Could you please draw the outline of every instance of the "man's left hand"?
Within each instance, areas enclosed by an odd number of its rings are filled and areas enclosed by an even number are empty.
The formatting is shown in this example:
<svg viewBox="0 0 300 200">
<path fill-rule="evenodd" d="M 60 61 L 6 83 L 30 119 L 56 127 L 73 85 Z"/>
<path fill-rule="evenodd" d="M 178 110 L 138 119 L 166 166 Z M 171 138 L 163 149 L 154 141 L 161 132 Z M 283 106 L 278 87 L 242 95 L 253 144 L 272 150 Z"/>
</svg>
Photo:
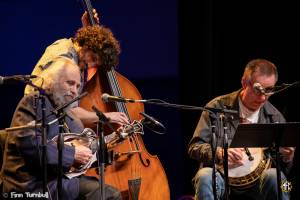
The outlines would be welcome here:
<svg viewBox="0 0 300 200">
<path fill-rule="evenodd" d="M 93 25 L 90 23 L 88 13 L 85 11 L 81 18 L 82 26 L 85 27 Z M 99 24 L 100 24 L 100 20 L 97 12 L 94 8 L 93 10 L 93 17 L 96 23 Z"/>
<path fill-rule="evenodd" d="M 129 124 L 129 120 L 125 113 L 121 112 L 108 112 L 103 114 L 111 121 L 109 122 L 115 123 L 120 125 Z"/>
<path fill-rule="evenodd" d="M 295 147 L 281 147 L 279 150 L 279 151 L 281 154 L 283 158 L 283 162 L 287 162 L 285 163 L 293 161 L 295 149 Z"/>
</svg>

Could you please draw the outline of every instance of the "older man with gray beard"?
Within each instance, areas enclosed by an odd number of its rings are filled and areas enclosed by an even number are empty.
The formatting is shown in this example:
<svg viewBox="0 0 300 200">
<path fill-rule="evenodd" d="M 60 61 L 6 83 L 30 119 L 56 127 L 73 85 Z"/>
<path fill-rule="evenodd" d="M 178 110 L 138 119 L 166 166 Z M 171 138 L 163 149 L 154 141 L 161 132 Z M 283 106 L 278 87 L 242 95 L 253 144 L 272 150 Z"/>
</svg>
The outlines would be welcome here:
<svg viewBox="0 0 300 200">
<path fill-rule="evenodd" d="M 42 152 L 41 129 L 37 128 L 36 130 L 28 129 L 11 132 L 8 136 L 6 141 L 1 176 L 3 180 L 3 193 L 8 194 L 23 194 L 23 196 L 28 193 L 35 194 L 43 192 L 43 169 L 41 161 Z M 46 108 L 46 124 L 58 118 L 51 112 L 58 106 L 63 105 L 78 96 L 78 92 L 80 87 L 80 72 L 78 67 L 71 59 L 61 57 L 54 60 L 54 66 L 40 75 L 41 84 L 46 94 L 45 100 Z M 100 194 L 98 181 L 91 177 L 83 176 L 69 179 L 63 176 L 62 183 L 62 199 L 98 199 Z M 56 122 L 48 126 L 47 131 L 47 174 L 48 178 L 47 187 L 47 193 L 51 199 L 57 199 L 57 193 L 58 152 L 57 145 L 52 139 L 59 134 L 59 124 Z M 36 100 L 38 93 L 32 92 L 22 98 L 15 111 L 12 121 L 11 126 L 21 126 L 29 123 L 42 117 L 42 107 L 41 102 Z M 81 145 L 77 146 L 64 145 L 63 152 L 62 164 L 64 172 L 68 172 L 71 167 L 78 165 L 86 164 L 92 156 L 91 150 L 85 146 Z M 83 126 L 80 120 L 70 113 L 68 108 L 66 108 L 65 124 L 71 133 L 79 133 L 83 131 Z M 113 187 L 106 185 L 105 188 L 106 199 L 121 199 L 120 193 Z"/>
</svg>

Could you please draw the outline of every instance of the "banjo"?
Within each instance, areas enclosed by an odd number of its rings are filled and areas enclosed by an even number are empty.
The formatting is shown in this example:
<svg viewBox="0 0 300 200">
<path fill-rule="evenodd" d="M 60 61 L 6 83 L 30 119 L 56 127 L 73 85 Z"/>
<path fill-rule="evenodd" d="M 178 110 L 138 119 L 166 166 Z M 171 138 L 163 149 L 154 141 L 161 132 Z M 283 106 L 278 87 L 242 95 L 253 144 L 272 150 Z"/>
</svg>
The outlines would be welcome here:
<svg viewBox="0 0 300 200">
<path fill-rule="evenodd" d="M 242 161 L 244 164 L 240 166 L 233 168 L 228 169 L 228 176 L 229 184 L 230 186 L 241 187 L 246 187 L 251 186 L 251 184 L 255 182 L 261 176 L 263 172 L 271 167 L 271 159 L 266 157 L 264 153 L 265 148 L 244 148 Z M 222 165 L 218 165 L 217 168 L 222 174 L 224 174 L 224 170 Z"/>
<path fill-rule="evenodd" d="M 245 147 L 243 153 L 242 158 L 241 162 L 242 160 L 243 165 L 236 167 L 235 167 L 228 169 L 228 183 L 230 186 L 239 187 L 247 187 L 251 186 L 254 182 L 260 178 L 263 172 L 271 167 L 271 158 L 266 156 L 264 152 L 265 148 L 249 148 Z M 240 117 L 240 123 L 244 123 L 248 124 L 251 123 L 248 119 Z M 223 166 L 217 166 L 217 168 L 224 176 L 224 171 Z"/>
</svg>

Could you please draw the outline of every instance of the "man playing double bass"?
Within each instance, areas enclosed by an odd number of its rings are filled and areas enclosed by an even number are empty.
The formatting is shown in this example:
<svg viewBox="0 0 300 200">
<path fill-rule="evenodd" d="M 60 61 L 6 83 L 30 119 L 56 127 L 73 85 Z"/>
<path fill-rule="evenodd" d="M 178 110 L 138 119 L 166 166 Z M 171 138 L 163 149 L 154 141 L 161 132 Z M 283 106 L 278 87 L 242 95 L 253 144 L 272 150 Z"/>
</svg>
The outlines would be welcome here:
<svg viewBox="0 0 300 200">
<path fill-rule="evenodd" d="M 112 33 L 111 30 L 100 25 L 87 26 L 87 14 L 84 14 L 82 19 L 84 27 L 79 29 L 73 38 L 67 39 L 62 39 L 55 42 L 47 48 L 44 54 L 35 67 L 32 73 L 34 75 L 38 75 L 43 71 L 52 68 L 52 60 L 58 57 L 66 57 L 77 63 L 81 71 L 82 77 L 82 84 L 85 90 L 93 90 L 88 97 L 95 95 L 95 98 L 85 98 L 81 99 L 80 106 L 74 104 L 71 109 L 72 113 L 81 120 L 84 125 L 91 127 L 90 125 L 98 121 L 98 116 L 93 112 L 88 111 L 84 108 L 90 109 L 91 105 L 85 106 L 83 102 L 88 99 L 96 102 L 101 95 L 98 87 L 105 87 L 102 89 L 106 90 L 105 86 L 112 88 L 117 88 L 118 83 L 110 80 L 116 80 L 122 76 L 112 78 L 108 76 L 113 70 L 109 70 L 118 65 L 120 50 L 120 45 Z M 150 155 L 143 147 L 140 136 L 136 133 L 120 145 L 115 146 L 125 149 L 120 152 L 129 152 L 127 158 L 123 161 L 127 163 L 121 167 L 114 165 L 107 166 L 105 180 L 121 191 L 123 198 L 127 198 L 127 195 L 131 195 L 132 199 L 142 198 L 151 199 L 169 199 L 169 188 L 166 176 L 158 158 Z M 115 109 L 119 112 L 108 112 L 104 113 L 111 123 L 115 123 L 117 126 L 130 124 L 128 116 L 135 120 L 140 117 L 141 107 L 143 110 L 143 105 L 134 105 L 135 112 L 127 112 L 127 107 L 120 109 Z M 134 91 L 137 96 L 139 95 L 135 87 L 125 78 L 121 79 L 127 82 L 121 85 L 131 86 L 126 88 L 128 92 Z M 156 178 L 155 181 L 162 185 L 154 184 L 152 178 L 155 174 Z M 102 71 L 108 77 L 96 76 L 98 73 L 102 75 Z M 32 90 L 29 86 L 25 90 L 26 94 Z M 111 110 L 106 104 L 103 109 Z M 101 84 L 103 80 L 107 80 L 108 83 Z M 34 82 L 35 83 L 40 82 L 38 77 Z M 93 74 L 97 74 L 89 81 L 88 81 Z M 129 114 L 136 115 L 134 118 Z M 140 178 L 143 173 L 143 180 Z M 122 158 L 119 163 L 123 162 Z M 115 84 L 109 85 L 112 82 Z M 93 176 L 96 173 L 92 172 Z M 88 171 L 86 174 L 90 174 Z"/>
<path fill-rule="evenodd" d="M 80 93 L 84 85 L 88 80 L 95 69 L 100 68 L 104 65 L 110 67 L 115 67 L 118 63 L 118 59 L 120 51 L 120 47 L 118 42 L 110 30 L 101 25 L 89 26 L 87 13 L 85 12 L 81 18 L 83 27 L 78 30 L 73 38 L 56 40 L 54 43 L 47 47 L 44 53 L 34 68 L 32 75 L 37 75 L 38 77 L 32 83 L 38 86 L 43 86 L 43 77 L 47 77 L 47 73 L 50 71 L 56 71 L 57 66 L 55 60 L 60 59 L 61 62 L 67 66 L 70 59 L 78 68 L 80 72 L 80 87 L 78 92 Z M 78 106 L 80 105 L 76 102 L 71 107 L 69 111 L 85 125 L 88 124 L 93 124 L 97 123 L 99 119 L 95 112 L 90 111 Z M 120 125 L 128 124 L 129 121 L 125 113 L 119 112 L 108 112 L 103 114 L 113 123 Z M 82 189 L 80 199 L 88 199 L 84 194 L 90 194 L 90 187 L 94 187 L 95 182 L 90 183 L 82 181 L 81 186 Z M 119 199 L 121 198 L 116 191 L 112 191 L 115 195 L 111 195 L 110 191 L 106 191 L 108 199 Z M 25 97 L 32 94 L 34 90 L 31 86 L 27 85 L 25 89 Z M 67 189 L 64 191 L 70 194 L 70 200 L 76 193 L 76 191 L 69 191 Z M 94 9 L 94 17 L 98 23 L 99 21 L 97 12 Z M 90 157 L 87 155 L 82 155 L 85 160 Z M 68 58 L 66 59 L 61 59 L 62 58 Z"/>
<path fill-rule="evenodd" d="M 44 53 L 36 65 L 31 75 L 38 75 L 46 69 L 52 67 L 53 60 L 59 57 L 66 57 L 71 59 L 80 67 L 82 87 L 86 83 L 97 69 L 104 66 L 109 67 L 115 67 L 118 63 L 120 51 L 119 43 L 114 36 L 110 29 L 100 25 L 89 26 L 88 17 L 87 13 L 85 12 L 82 17 L 82 21 L 83 27 L 78 30 L 73 38 L 56 40 L 54 43 L 47 47 Z M 93 124 L 97 122 L 98 118 L 94 111 L 92 112 L 78 106 L 74 106 L 71 111 L 85 124 Z M 129 121 L 125 113 L 119 112 L 109 112 L 104 114 L 111 122 L 119 125 L 128 124 Z M 29 94 L 33 89 L 31 86 L 26 86 L 25 90 L 25 94 Z M 94 9 L 94 17 L 98 23 L 99 21 L 97 12 Z M 33 83 L 39 82 L 39 78 L 36 78 Z"/>
</svg>

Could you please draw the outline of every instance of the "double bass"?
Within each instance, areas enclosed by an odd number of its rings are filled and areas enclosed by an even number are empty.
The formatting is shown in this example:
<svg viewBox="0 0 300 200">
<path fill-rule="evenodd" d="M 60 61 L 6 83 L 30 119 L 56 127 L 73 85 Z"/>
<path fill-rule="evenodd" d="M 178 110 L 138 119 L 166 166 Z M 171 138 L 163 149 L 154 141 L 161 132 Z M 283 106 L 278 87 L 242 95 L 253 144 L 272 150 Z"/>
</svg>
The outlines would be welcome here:
<svg viewBox="0 0 300 200">
<path fill-rule="evenodd" d="M 156 155 L 152 155 L 147 151 L 140 133 L 133 133 L 112 148 L 113 152 L 118 152 L 118 157 L 113 160 L 111 164 L 106 166 L 104 179 L 106 184 L 112 185 L 120 191 L 123 199 L 140 200 L 170 200 L 170 192 L 167 177 L 160 161 Z M 131 122 L 135 120 L 139 121 L 142 120 L 142 115 L 139 114 L 144 111 L 144 105 L 141 103 L 129 104 L 125 105 L 123 102 L 105 103 L 101 100 L 102 93 L 109 93 L 115 96 L 121 96 L 126 98 L 141 99 L 141 96 L 138 90 L 133 83 L 112 68 L 107 69 L 103 68 L 97 69 L 97 70 L 90 80 L 86 83 L 83 89 L 84 91 L 88 92 L 88 95 L 81 99 L 79 106 L 87 110 L 92 111 L 92 107 L 94 106 L 104 112 L 121 112 L 125 113 Z M 92 25 L 96 24 L 93 17 L 92 11 L 93 9 L 89 0 L 83 0 L 85 7 Z M 90 168 L 86 174 L 87 175 L 99 177 L 96 168 Z M 87 126 L 91 126 L 91 124 L 87 124 Z"/>
</svg>

